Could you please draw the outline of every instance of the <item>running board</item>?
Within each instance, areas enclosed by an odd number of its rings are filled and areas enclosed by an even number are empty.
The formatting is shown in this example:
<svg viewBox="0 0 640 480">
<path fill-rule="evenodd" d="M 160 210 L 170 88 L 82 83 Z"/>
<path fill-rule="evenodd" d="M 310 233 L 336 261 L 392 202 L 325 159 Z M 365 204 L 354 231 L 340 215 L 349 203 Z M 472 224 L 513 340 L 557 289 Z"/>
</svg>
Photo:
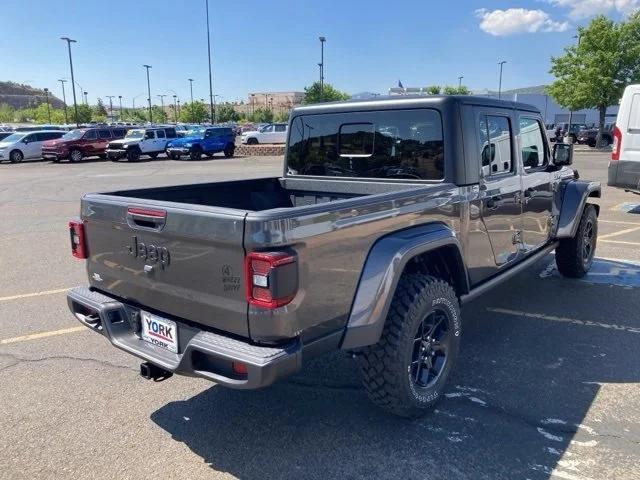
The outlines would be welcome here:
<svg viewBox="0 0 640 480">
<path fill-rule="evenodd" d="M 469 302 L 510 278 L 526 269 L 554 250 L 557 246 L 559 242 L 554 242 L 554 243 L 544 248 L 521 262 L 474 288 L 467 294 L 462 295 L 460 298 L 460 302 L 464 304 Z"/>
</svg>

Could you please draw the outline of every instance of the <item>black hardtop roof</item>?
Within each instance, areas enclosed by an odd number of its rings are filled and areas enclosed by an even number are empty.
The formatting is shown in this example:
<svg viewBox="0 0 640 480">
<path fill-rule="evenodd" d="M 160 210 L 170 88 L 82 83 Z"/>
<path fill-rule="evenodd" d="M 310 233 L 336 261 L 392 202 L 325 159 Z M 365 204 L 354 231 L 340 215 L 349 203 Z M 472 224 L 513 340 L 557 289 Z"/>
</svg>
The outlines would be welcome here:
<svg viewBox="0 0 640 480">
<path fill-rule="evenodd" d="M 293 109 L 292 115 L 302 114 L 336 113 L 350 111 L 362 111 L 380 109 L 425 108 L 433 108 L 444 109 L 449 108 L 455 104 L 464 105 L 472 105 L 521 110 L 540 113 L 539 109 L 535 106 L 523 103 L 481 96 L 461 95 L 417 95 L 378 96 L 370 98 L 299 106 Z"/>
</svg>

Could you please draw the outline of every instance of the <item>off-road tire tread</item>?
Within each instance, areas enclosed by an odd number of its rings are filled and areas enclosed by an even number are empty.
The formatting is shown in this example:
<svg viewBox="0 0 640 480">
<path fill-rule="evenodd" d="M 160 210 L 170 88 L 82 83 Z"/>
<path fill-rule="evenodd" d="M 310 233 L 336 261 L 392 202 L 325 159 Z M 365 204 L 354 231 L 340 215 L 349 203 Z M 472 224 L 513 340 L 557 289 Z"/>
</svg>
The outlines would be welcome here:
<svg viewBox="0 0 640 480">
<path fill-rule="evenodd" d="M 591 204 L 586 204 L 582 214 L 578 228 L 574 237 L 561 239 L 555 253 L 555 260 L 558 270 L 564 277 L 573 278 L 581 278 L 585 276 L 588 270 L 585 269 L 582 260 L 582 254 L 580 250 L 580 243 L 588 216 L 593 215 L 595 220 L 594 225 L 597 230 L 597 216 L 595 207 Z"/>
<path fill-rule="evenodd" d="M 411 326 L 413 322 L 406 320 L 420 303 L 432 298 L 445 297 L 455 305 L 459 305 L 455 291 L 447 282 L 431 276 L 417 275 L 403 275 L 398 283 L 379 342 L 374 345 L 367 347 L 356 355 L 361 370 L 364 387 L 371 401 L 378 406 L 396 415 L 404 417 L 414 417 L 424 413 L 432 404 L 422 406 L 408 405 L 406 401 L 400 394 L 404 387 L 406 366 L 403 358 L 405 354 L 401 348 L 403 338 L 415 335 Z"/>
</svg>

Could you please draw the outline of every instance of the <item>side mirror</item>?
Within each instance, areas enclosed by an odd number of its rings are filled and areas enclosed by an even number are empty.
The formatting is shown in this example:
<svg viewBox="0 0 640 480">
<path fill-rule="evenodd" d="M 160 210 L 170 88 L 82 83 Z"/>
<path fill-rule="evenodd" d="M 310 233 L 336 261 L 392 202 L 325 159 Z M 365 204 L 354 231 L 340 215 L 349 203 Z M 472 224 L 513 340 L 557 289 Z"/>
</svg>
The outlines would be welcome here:
<svg viewBox="0 0 640 480">
<path fill-rule="evenodd" d="M 29 140 L 25 138 L 25 139 L 22 140 L 22 143 L 27 144 L 29 143 Z"/>
<path fill-rule="evenodd" d="M 573 161 L 573 145 L 565 143 L 555 143 L 553 147 L 553 161 L 554 165 L 559 166 L 567 166 L 572 165 Z"/>
</svg>

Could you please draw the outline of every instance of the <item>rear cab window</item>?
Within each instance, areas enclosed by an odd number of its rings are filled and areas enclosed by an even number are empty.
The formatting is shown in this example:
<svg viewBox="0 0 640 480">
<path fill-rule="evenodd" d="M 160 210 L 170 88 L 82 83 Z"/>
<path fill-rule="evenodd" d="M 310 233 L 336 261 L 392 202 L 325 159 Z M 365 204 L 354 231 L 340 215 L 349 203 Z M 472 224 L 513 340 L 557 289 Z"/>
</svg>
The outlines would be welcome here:
<svg viewBox="0 0 640 480">
<path fill-rule="evenodd" d="M 296 116 L 292 121 L 287 160 L 290 175 L 384 179 L 408 179 L 438 181 L 444 180 L 444 147 L 441 114 L 436 109 L 424 108 L 420 109 L 340 113 Z"/>
</svg>

